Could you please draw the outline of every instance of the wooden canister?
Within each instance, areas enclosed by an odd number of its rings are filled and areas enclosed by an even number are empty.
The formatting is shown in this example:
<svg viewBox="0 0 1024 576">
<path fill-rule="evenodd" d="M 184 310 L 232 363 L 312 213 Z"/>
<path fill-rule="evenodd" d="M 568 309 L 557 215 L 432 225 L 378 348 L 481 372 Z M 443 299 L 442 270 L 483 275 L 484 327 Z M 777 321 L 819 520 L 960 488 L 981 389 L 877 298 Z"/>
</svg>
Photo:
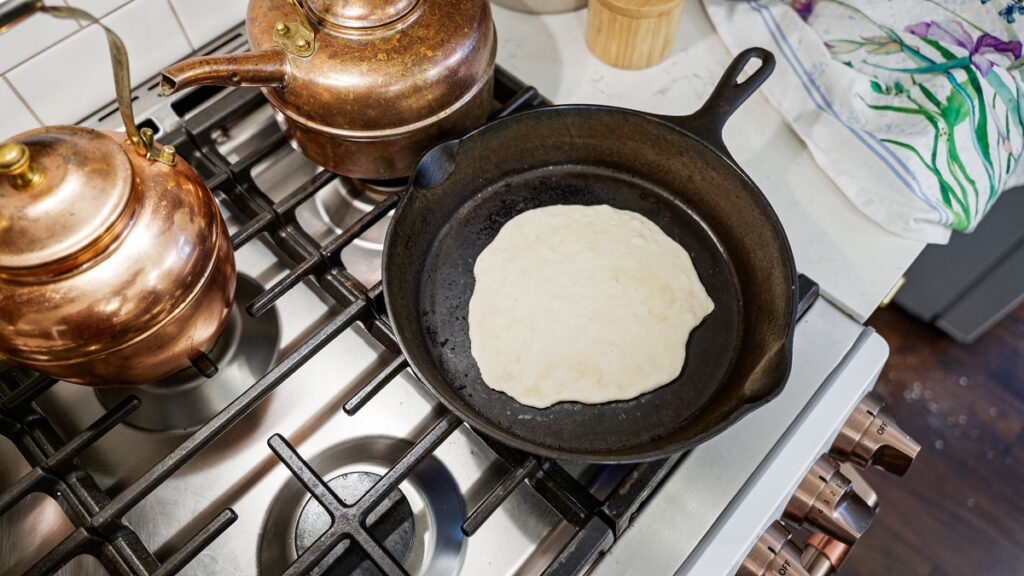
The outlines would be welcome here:
<svg viewBox="0 0 1024 576">
<path fill-rule="evenodd" d="M 671 51 L 681 16 L 684 0 L 589 0 L 586 35 L 587 45 L 593 54 L 610 65 L 626 69 L 640 69 L 653 66 L 664 60 Z"/>
</svg>

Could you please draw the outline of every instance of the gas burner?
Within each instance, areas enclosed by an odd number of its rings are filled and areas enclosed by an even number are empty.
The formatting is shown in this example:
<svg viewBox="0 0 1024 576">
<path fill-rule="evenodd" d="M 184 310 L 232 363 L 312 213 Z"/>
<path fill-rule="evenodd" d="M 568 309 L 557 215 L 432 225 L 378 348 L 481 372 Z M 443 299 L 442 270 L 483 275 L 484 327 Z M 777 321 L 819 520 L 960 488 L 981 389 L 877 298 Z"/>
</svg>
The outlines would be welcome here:
<svg viewBox="0 0 1024 576">
<path fill-rule="evenodd" d="M 270 310 L 255 319 L 244 312 L 243 307 L 262 293 L 263 287 L 250 277 L 240 274 L 237 278 L 235 302 L 225 328 L 208 355 L 219 370 L 210 378 L 206 378 L 193 366 L 160 380 L 134 387 L 96 388 L 96 395 L 105 409 L 110 409 L 130 394 L 137 396 L 142 400 L 141 406 L 124 421 L 141 429 L 160 431 L 190 429 L 203 424 L 220 411 L 264 374 L 275 361 L 280 329 L 276 310 Z"/>
<path fill-rule="evenodd" d="M 377 203 L 385 196 L 403 191 L 408 185 L 409 181 L 408 178 L 397 178 L 393 179 L 383 180 L 352 179 L 354 186 L 366 194 L 374 196 Z"/>
<path fill-rule="evenodd" d="M 340 176 L 319 192 L 311 203 L 314 222 L 297 213 L 300 223 L 316 237 L 327 239 L 344 231 L 388 196 L 404 189 L 408 183 L 406 179 L 370 181 Z M 391 218 L 389 213 L 343 250 L 341 258 L 349 272 L 366 286 L 372 286 L 381 280 L 381 260 L 384 241 Z"/>
<path fill-rule="evenodd" d="M 402 562 L 407 560 L 411 551 L 415 534 L 413 511 L 400 489 L 391 493 L 381 505 L 370 514 L 366 521 L 367 531 L 385 547 L 394 557 Z M 295 538 L 296 554 L 302 554 L 331 526 L 331 519 L 326 510 L 311 497 L 303 507 L 296 526 Z M 329 576 L 375 576 L 380 572 L 359 553 L 351 551 L 351 542 L 344 542 L 333 552 L 334 565 L 325 573 Z M 338 476 L 328 482 L 329 487 L 348 505 L 356 503 L 382 476 L 367 472 L 352 472 Z"/>
<path fill-rule="evenodd" d="M 340 234 L 377 205 L 387 196 L 404 190 L 408 183 L 407 179 L 385 180 L 362 180 L 345 177 L 340 177 L 315 198 L 317 210 L 334 234 Z M 378 251 L 382 249 L 390 217 L 387 216 L 357 239 L 352 245 L 373 249 Z"/>
<path fill-rule="evenodd" d="M 403 563 L 408 573 L 423 576 L 441 576 L 456 573 L 462 561 L 464 540 L 460 527 L 464 517 L 464 502 L 453 477 L 436 457 L 430 456 L 413 469 L 405 481 L 370 514 L 365 525 L 369 533 Z M 268 575 L 281 573 L 329 528 L 331 521 L 327 513 L 294 478 L 289 478 L 283 485 L 268 510 L 260 536 L 259 559 L 260 573 Z M 328 484 L 346 504 L 353 504 L 413 446 L 407 440 L 377 436 L 362 438 L 330 447 L 309 459 L 310 466 L 323 478 L 329 478 Z M 375 575 L 380 573 L 360 552 L 351 550 L 351 541 L 346 541 L 331 553 L 336 562 L 327 574 Z"/>
</svg>

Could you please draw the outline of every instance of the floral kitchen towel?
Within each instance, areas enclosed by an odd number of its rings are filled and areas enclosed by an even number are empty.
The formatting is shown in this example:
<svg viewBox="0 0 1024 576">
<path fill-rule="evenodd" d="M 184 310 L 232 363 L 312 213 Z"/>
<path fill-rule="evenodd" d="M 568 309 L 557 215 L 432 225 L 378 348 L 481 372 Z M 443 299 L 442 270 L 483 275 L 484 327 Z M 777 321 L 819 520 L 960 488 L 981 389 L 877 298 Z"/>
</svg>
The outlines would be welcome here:
<svg viewBox="0 0 1024 576">
<path fill-rule="evenodd" d="M 889 230 L 904 236 L 935 243 L 947 242 L 950 229 L 972 231 L 1003 190 L 1024 180 L 1016 169 L 1024 147 L 1021 93 L 1022 45 L 1017 33 L 1024 29 L 1024 0 L 747 0 L 704 0 L 707 11 L 728 48 L 735 52 L 756 44 L 771 49 L 780 60 L 776 75 L 763 89 L 808 146 L 818 163 L 860 209 Z"/>
</svg>

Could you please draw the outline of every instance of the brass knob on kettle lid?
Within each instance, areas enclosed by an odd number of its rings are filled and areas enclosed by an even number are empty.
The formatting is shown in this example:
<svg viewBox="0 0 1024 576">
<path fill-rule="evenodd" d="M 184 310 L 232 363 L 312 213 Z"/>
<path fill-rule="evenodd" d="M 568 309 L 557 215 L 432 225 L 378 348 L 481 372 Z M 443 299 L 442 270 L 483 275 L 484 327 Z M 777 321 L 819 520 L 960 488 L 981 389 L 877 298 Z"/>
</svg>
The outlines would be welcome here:
<svg viewBox="0 0 1024 576">
<path fill-rule="evenodd" d="M 0 145 L 0 176 L 7 176 L 11 186 L 19 190 L 26 191 L 36 187 L 43 181 L 45 174 L 43 169 L 39 166 L 31 163 L 29 149 L 23 144 L 15 142 Z"/>
<path fill-rule="evenodd" d="M 29 156 L 29 151 L 25 145 L 18 143 L 8 143 L 0 147 L 0 174 L 7 175 L 15 173 L 25 165 L 28 164 Z"/>
</svg>

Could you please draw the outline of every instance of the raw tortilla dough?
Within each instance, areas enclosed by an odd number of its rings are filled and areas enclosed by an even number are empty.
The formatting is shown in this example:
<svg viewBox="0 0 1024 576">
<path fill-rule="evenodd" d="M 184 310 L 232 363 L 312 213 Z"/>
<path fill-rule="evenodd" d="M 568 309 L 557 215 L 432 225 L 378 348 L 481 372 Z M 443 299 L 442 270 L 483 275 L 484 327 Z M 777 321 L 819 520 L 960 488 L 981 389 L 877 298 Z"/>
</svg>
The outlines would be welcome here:
<svg viewBox="0 0 1024 576">
<path fill-rule="evenodd" d="M 479 256 L 474 266 L 475 288 L 470 300 L 468 320 L 472 352 L 486 384 L 525 405 L 543 408 L 564 400 L 595 404 L 633 398 L 673 381 L 682 371 L 689 334 L 715 307 L 702 284 L 686 251 L 646 218 L 638 214 L 605 206 L 561 205 L 529 210 L 510 220 Z"/>
</svg>

